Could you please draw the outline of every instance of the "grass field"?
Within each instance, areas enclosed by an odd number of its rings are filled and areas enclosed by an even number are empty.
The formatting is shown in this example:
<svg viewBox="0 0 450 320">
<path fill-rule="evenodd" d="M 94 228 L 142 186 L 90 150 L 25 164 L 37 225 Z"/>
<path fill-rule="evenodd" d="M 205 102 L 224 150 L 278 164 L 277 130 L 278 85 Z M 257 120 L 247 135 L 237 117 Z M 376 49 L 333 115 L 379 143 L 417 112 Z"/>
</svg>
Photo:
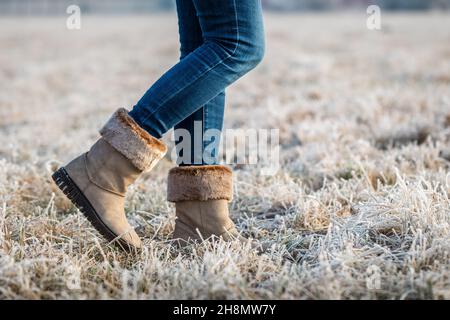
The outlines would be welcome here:
<svg viewBox="0 0 450 320">
<path fill-rule="evenodd" d="M 353 14 L 318 15 L 266 15 L 267 55 L 262 66 L 228 90 L 226 128 L 280 128 L 280 170 L 275 176 L 264 176 L 253 166 L 235 167 L 235 196 L 231 206 L 232 217 L 243 234 L 271 244 L 270 251 L 258 256 L 249 247 L 234 243 L 203 244 L 179 250 L 169 244 L 175 218 L 173 206 L 165 201 L 167 171 L 173 166 L 169 158 L 164 159 L 153 172 L 145 175 L 131 188 L 127 200 L 128 217 L 144 238 L 145 248 L 140 256 L 128 256 L 105 243 L 88 223 L 54 186 L 50 177 L 52 170 L 87 149 L 98 138 L 98 130 L 116 108 L 132 106 L 152 82 L 178 59 L 178 41 L 176 20 L 172 15 L 127 17 L 85 17 L 80 31 L 67 31 L 64 18 L 0 18 L 0 84 L 0 299 L 92 299 L 202 299 L 206 298 L 293 299 L 450 299 L 450 16 L 438 14 L 418 15 L 383 15 L 383 31 L 369 31 L 366 27 L 366 16 Z"/>
</svg>

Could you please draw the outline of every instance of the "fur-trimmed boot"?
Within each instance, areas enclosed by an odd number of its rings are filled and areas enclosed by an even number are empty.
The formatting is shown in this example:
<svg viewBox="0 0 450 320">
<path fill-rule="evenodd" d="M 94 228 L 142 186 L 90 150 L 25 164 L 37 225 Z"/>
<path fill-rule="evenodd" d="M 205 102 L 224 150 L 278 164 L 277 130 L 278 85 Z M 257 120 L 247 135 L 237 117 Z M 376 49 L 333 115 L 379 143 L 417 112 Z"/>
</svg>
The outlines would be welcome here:
<svg viewBox="0 0 450 320">
<path fill-rule="evenodd" d="M 127 220 L 124 209 L 125 196 L 128 186 L 136 180 L 142 172 L 151 170 L 159 160 L 165 155 L 167 148 L 161 141 L 153 137 L 143 129 L 128 115 L 128 111 L 122 108 L 116 111 L 106 124 L 100 131 L 101 137 L 91 148 L 87 153 L 83 154 L 55 172 L 53 178 L 57 185 L 80 210 L 107 241 L 113 242 L 125 250 L 130 251 L 141 247 L 141 240 Z"/>
<path fill-rule="evenodd" d="M 228 167 L 217 165 L 210 165 L 206 166 L 193 166 L 177 167 L 170 170 L 168 178 L 168 201 L 176 203 L 176 214 L 177 218 L 173 238 L 175 240 L 186 242 L 190 240 L 196 241 L 214 236 L 220 237 L 225 240 L 232 240 L 234 239 L 245 240 L 236 229 L 235 225 L 229 216 L 228 202 L 232 200 L 232 171 Z"/>
</svg>

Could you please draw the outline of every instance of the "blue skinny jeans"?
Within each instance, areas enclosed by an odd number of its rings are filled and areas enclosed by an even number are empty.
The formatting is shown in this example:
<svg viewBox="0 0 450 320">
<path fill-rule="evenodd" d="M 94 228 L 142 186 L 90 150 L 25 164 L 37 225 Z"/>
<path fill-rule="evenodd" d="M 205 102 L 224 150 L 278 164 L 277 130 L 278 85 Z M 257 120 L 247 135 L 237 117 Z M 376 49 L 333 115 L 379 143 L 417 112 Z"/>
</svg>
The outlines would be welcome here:
<svg viewBox="0 0 450 320">
<path fill-rule="evenodd" d="M 178 161 L 180 165 L 191 165 L 216 164 L 218 160 L 218 148 L 212 148 L 210 158 L 205 162 L 204 152 L 210 143 L 218 145 L 218 141 L 205 141 L 203 134 L 211 129 L 222 131 L 225 101 L 225 88 L 253 69 L 260 63 L 264 56 L 265 44 L 261 0 L 176 0 L 181 48 L 181 60 L 151 86 L 130 112 L 130 116 L 143 128 L 156 138 L 160 138 L 172 128 L 184 130 L 190 133 L 191 145 L 191 155 L 188 160 Z M 194 140 L 202 142 L 201 148 L 194 149 Z M 200 131 L 193 130 L 196 123 L 201 125 Z M 203 136 L 198 138 L 198 131 Z"/>
</svg>

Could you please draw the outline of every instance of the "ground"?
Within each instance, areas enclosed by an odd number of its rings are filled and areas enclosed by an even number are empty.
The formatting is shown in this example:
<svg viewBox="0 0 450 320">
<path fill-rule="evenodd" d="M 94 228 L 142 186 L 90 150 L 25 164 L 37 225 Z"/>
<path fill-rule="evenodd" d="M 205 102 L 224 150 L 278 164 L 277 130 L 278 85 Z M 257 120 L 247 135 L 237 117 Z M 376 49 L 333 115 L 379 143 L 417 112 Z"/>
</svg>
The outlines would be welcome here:
<svg viewBox="0 0 450 320">
<path fill-rule="evenodd" d="M 144 175 L 129 191 L 126 210 L 130 220 L 144 238 L 145 249 L 139 256 L 129 256 L 106 244 L 89 224 L 55 187 L 50 178 L 52 170 L 84 151 L 98 138 L 98 130 L 117 107 L 131 107 L 158 76 L 178 59 L 176 19 L 173 15 L 122 17 L 84 17 L 80 31 L 68 31 L 62 18 L 1 18 L 0 90 L 0 298 L 62 299 L 66 298 L 133 299 L 219 298 L 278 299 L 450 299 L 450 147 L 450 17 L 439 13 L 383 15 L 381 32 L 366 29 L 366 14 L 294 15 L 267 14 L 266 18 L 267 52 L 264 63 L 228 90 L 226 128 L 280 128 L 280 170 L 273 176 L 262 175 L 257 167 L 250 165 L 235 166 L 235 190 L 230 212 L 242 233 L 272 245 L 266 253 L 258 255 L 247 245 L 232 243 L 193 245 L 181 250 L 170 244 L 175 219 L 174 207 L 165 201 L 167 171 L 174 165 L 168 156 L 150 173 Z"/>
</svg>

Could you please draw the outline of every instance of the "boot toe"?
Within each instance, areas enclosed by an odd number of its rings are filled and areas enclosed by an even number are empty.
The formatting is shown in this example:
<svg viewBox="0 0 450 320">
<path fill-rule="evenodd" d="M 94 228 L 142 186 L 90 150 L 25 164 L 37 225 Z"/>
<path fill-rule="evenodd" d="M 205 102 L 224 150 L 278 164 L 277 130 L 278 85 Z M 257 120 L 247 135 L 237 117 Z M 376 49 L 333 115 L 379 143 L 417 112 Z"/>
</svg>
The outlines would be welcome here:
<svg viewBox="0 0 450 320">
<path fill-rule="evenodd" d="M 142 249 L 142 242 L 140 238 L 137 234 L 133 228 L 128 234 L 128 236 L 126 240 L 127 242 L 137 249 Z"/>
<path fill-rule="evenodd" d="M 124 250 L 131 251 L 137 249 L 142 249 L 142 242 L 140 238 L 137 234 L 135 230 L 130 226 L 129 228 L 125 228 L 122 230 L 114 230 L 114 234 L 115 232 L 117 234 L 117 238 L 120 242 L 118 243 L 122 246 L 125 246 Z"/>
</svg>

